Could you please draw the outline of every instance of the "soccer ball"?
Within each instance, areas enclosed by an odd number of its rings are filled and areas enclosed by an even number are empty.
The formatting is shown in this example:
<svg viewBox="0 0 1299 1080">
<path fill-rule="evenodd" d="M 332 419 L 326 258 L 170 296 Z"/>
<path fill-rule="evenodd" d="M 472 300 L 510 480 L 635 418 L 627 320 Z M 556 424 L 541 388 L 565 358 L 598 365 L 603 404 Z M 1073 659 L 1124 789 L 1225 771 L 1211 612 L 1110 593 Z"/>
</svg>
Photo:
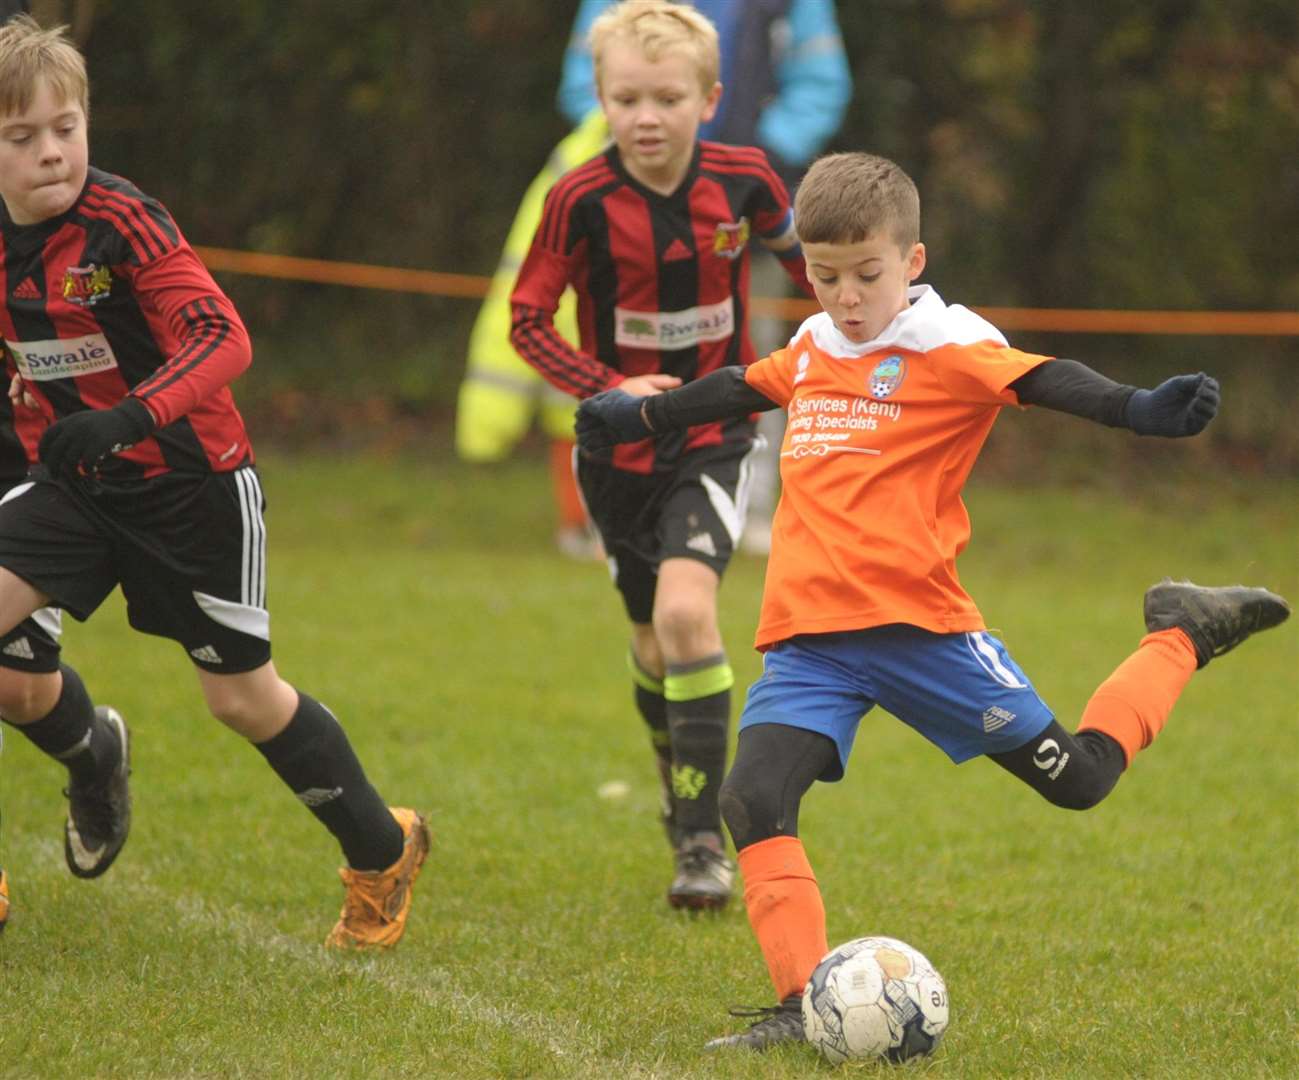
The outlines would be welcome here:
<svg viewBox="0 0 1299 1080">
<path fill-rule="evenodd" d="M 838 1064 L 850 1059 L 884 1057 L 894 1063 L 933 1052 L 949 1023 L 948 997 L 944 981 L 926 957 L 907 944 L 889 937 L 866 937 L 850 941 L 829 952 L 815 968 L 802 996 L 802 1014 L 806 1038 L 831 1063 Z"/>
</svg>

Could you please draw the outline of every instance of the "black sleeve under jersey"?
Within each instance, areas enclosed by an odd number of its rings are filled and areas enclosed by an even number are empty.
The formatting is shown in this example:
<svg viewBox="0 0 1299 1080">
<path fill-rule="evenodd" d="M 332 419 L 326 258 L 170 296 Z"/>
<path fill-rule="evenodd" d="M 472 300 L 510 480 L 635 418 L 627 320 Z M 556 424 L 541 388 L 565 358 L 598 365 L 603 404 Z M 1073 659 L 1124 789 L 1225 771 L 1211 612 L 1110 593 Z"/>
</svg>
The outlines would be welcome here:
<svg viewBox="0 0 1299 1080">
<path fill-rule="evenodd" d="M 1071 414 L 1109 426 L 1127 428 L 1126 409 L 1128 401 L 1137 388 L 1116 382 L 1077 361 L 1066 359 L 1054 359 L 1041 364 L 1009 384 L 1021 403 L 1039 406 Z"/>
<path fill-rule="evenodd" d="M 1118 383 L 1074 360 L 1056 359 L 1043 363 L 1010 384 L 1021 403 L 1053 409 L 1113 427 L 1128 427 L 1125 406 L 1137 387 Z M 726 367 L 677 389 L 647 398 L 644 407 L 645 418 L 655 431 L 676 429 L 717 420 L 742 417 L 754 412 L 771 410 L 779 406 L 749 385 L 740 367 Z"/>
<path fill-rule="evenodd" d="M 645 398 L 642 415 L 653 432 L 680 429 L 713 421 L 742 418 L 752 413 L 776 409 L 779 405 L 751 387 L 745 380 L 743 368 L 729 365 L 673 390 Z"/>
</svg>

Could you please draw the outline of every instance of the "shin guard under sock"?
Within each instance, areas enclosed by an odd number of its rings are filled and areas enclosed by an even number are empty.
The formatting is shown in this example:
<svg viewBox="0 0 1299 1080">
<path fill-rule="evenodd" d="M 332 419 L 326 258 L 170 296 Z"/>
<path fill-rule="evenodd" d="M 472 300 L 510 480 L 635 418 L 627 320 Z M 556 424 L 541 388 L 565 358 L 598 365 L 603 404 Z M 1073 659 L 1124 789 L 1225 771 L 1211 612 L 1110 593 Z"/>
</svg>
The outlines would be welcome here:
<svg viewBox="0 0 1299 1080">
<path fill-rule="evenodd" d="M 828 951 L 823 900 L 800 839 L 792 836 L 776 836 L 741 849 L 737 856 L 744 883 L 744 898 L 749 920 L 763 954 L 778 1001 L 783 1001 L 793 994 L 801 994 L 813 970 Z"/>
<path fill-rule="evenodd" d="M 663 681 L 647 671 L 641 666 L 634 653 L 629 650 L 627 662 L 633 681 L 636 706 L 647 727 L 660 779 L 663 817 L 671 825 L 673 812 L 671 788 L 671 766 L 672 754 L 667 715 L 667 703 L 664 693 Z"/>
<path fill-rule="evenodd" d="M 1085 708 L 1078 731 L 1093 729 L 1110 736 L 1122 746 L 1128 766 L 1138 751 L 1150 745 L 1164 725 L 1176 701 L 1198 665 L 1195 650 L 1186 634 L 1178 628 L 1147 634 L 1137 648 L 1097 689 Z"/>
<path fill-rule="evenodd" d="M 730 714 L 730 690 L 734 682 L 733 673 L 723 653 L 688 664 L 669 664 L 664 682 L 672 760 L 671 777 L 675 819 L 681 832 L 720 831 L 721 823 L 718 795 L 725 771 Z"/>
<path fill-rule="evenodd" d="M 358 871 L 384 870 L 401 856 L 404 840 L 401 828 L 366 776 L 340 724 L 328 709 L 299 690 L 299 705 L 286 728 L 270 739 L 255 746 L 281 778 L 339 842 L 349 866 Z"/>
<path fill-rule="evenodd" d="M 44 717 L 30 724 L 12 725 L 46 754 L 59 760 L 68 768 L 71 781 L 78 785 L 92 785 L 97 778 L 108 775 L 120 762 L 121 743 L 97 722 L 93 703 L 78 673 L 67 665 L 59 665 L 63 683 L 60 696 L 53 709 Z"/>
</svg>

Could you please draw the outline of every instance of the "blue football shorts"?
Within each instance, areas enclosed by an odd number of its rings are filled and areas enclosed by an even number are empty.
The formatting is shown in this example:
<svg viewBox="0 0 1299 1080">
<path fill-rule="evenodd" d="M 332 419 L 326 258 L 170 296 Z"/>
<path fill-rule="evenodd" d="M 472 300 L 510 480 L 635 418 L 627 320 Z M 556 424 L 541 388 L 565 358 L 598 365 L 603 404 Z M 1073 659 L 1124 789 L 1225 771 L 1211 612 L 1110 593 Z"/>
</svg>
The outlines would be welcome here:
<svg viewBox="0 0 1299 1080">
<path fill-rule="evenodd" d="M 800 635 L 777 644 L 765 653 L 763 674 L 749 689 L 739 728 L 766 723 L 777 723 L 818 732 L 835 741 L 839 762 L 819 778 L 833 782 L 842 778 L 861 719 L 877 704 L 911 727 L 959 763 L 977 756 L 1014 750 L 1041 733 L 1055 718 L 1002 643 L 987 631 L 940 634 L 902 623 L 856 631 Z"/>
</svg>

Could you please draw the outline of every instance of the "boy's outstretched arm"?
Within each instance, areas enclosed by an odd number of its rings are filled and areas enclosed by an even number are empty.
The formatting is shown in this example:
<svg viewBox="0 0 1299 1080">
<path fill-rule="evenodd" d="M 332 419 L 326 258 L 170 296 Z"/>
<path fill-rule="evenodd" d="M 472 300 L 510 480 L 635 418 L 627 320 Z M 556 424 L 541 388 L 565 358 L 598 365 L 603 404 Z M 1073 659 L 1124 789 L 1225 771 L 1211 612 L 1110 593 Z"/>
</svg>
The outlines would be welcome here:
<svg viewBox="0 0 1299 1080">
<path fill-rule="evenodd" d="M 579 445 L 586 451 L 605 449 L 619 443 L 638 441 L 657 433 L 720 420 L 745 417 L 754 412 L 771 410 L 779 406 L 745 382 L 743 368 L 732 366 L 719 369 L 682 387 L 643 397 L 635 396 L 621 388 L 613 388 L 588 398 L 580 404 L 575 424 Z"/>
<path fill-rule="evenodd" d="M 1199 434 L 1216 415 L 1220 399 L 1218 381 L 1205 373 L 1175 376 L 1148 390 L 1117 383 L 1075 360 L 1055 359 L 1041 364 L 1010 384 L 1022 404 L 1037 405 L 1089 419 L 1110 426 L 1127 428 L 1138 434 L 1176 438 Z"/>
</svg>

